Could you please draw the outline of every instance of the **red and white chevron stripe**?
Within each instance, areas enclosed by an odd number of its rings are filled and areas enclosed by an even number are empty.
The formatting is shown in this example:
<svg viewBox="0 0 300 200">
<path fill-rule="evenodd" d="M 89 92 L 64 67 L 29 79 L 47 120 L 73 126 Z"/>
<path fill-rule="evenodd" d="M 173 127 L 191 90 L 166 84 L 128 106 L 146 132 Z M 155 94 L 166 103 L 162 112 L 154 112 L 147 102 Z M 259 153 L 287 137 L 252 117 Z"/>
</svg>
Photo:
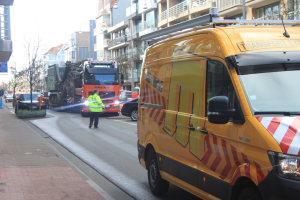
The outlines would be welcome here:
<svg viewBox="0 0 300 200">
<path fill-rule="evenodd" d="M 74 103 L 74 97 L 70 97 L 67 99 L 68 103 Z"/>
<path fill-rule="evenodd" d="M 300 117 L 257 117 L 258 121 L 265 127 L 278 143 L 280 146 L 283 152 L 284 153 L 296 155 L 300 155 Z"/>
</svg>

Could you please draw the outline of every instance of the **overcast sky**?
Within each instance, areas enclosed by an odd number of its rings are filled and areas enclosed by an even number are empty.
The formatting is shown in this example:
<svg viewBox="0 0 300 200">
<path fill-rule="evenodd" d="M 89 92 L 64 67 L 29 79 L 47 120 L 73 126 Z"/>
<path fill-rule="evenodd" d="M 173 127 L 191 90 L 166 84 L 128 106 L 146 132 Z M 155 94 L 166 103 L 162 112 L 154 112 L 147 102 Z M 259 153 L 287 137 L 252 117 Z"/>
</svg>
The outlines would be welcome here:
<svg viewBox="0 0 300 200">
<path fill-rule="evenodd" d="M 28 63 L 26 56 L 26 52 L 22 45 L 24 42 L 24 36 L 29 38 L 38 32 L 47 49 L 49 49 L 60 44 L 67 43 L 71 33 L 81 30 L 87 31 L 89 27 L 87 21 L 95 18 L 98 11 L 98 0 L 15 0 L 13 6 L 11 6 L 11 36 L 13 44 L 13 52 L 8 65 L 10 66 L 14 59 L 20 69 L 24 63 Z M 9 82 L 9 75 L 0 75 L 0 81 Z"/>
</svg>

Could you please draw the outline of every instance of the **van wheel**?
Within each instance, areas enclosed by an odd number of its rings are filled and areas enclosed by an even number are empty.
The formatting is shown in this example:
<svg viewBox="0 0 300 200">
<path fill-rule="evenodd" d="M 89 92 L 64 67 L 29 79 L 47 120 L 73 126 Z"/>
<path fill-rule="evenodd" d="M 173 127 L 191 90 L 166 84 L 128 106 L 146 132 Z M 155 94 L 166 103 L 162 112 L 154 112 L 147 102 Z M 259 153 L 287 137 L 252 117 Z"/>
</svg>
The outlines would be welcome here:
<svg viewBox="0 0 300 200">
<path fill-rule="evenodd" d="M 251 187 L 246 187 L 246 188 L 242 190 L 239 196 L 238 200 L 261 200 L 261 197 L 257 190 L 256 190 Z"/>
<path fill-rule="evenodd" d="M 161 196 L 167 193 L 167 192 L 169 188 L 169 182 L 161 178 L 158 166 L 156 155 L 155 153 L 152 153 L 150 156 L 148 164 L 148 180 L 150 188 L 152 192 L 155 196 Z"/>
</svg>

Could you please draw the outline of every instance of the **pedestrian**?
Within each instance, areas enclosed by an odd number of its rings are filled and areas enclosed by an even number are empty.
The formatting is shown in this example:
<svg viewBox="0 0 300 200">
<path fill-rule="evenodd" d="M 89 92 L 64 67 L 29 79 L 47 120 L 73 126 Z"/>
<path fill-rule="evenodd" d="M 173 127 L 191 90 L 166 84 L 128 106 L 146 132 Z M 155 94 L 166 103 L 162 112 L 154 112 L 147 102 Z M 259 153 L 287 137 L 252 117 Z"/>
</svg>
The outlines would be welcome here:
<svg viewBox="0 0 300 200">
<path fill-rule="evenodd" d="M 103 111 L 102 109 L 105 108 L 104 104 L 103 104 L 99 95 L 99 93 L 98 89 L 95 89 L 94 92 L 94 94 L 89 96 L 88 98 L 89 106 L 88 105 L 90 112 L 90 121 L 89 128 L 91 128 L 94 121 L 94 128 L 98 128 L 99 113 Z"/>
</svg>

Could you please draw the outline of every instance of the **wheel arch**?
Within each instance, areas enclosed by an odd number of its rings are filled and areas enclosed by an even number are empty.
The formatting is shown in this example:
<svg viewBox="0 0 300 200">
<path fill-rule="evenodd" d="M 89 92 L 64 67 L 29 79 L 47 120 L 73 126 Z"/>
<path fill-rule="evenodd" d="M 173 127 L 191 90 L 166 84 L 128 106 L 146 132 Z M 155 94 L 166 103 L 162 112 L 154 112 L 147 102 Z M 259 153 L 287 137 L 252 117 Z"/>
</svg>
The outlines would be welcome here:
<svg viewBox="0 0 300 200">
<path fill-rule="evenodd" d="M 235 183 L 231 188 L 230 194 L 230 198 L 228 199 L 234 200 L 238 200 L 239 195 L 244 188 L 250 187 L 256 190 L 262 198 L 262 195 L 257 186 L 250 178 L 243 176 L 242 176 L 238 178 Z"/>
<path fill-rule="evenodd" d="M 150 156 L 153 152 L 157 153 L 156 152 L 153 145 L 150 143 L 148 144 L 147 145 L 145 151 L 145 164 L 147 171 L 148 169 L 148 164 Z"/>
</svg>

